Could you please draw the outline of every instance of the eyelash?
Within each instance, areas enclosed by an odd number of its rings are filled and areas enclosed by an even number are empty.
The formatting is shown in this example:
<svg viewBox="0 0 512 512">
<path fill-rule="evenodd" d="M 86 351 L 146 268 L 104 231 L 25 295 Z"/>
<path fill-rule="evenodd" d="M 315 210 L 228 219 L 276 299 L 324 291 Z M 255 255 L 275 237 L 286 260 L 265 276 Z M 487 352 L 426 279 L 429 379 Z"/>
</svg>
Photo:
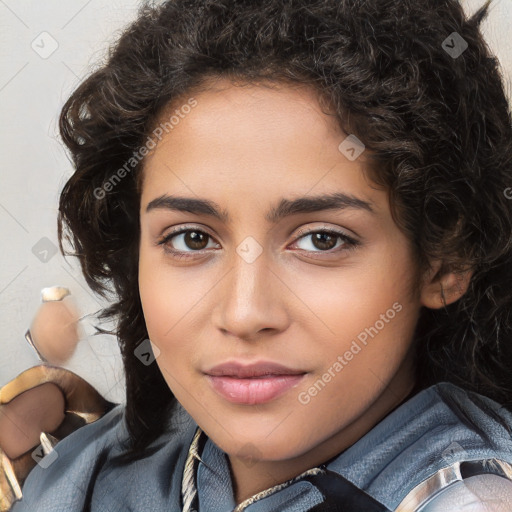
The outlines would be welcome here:
<svg viewBox="0 0 512 512">
<path fill-rule="evenodd" d="M 324 229 L 316 229 L 300 231 L 294 243 L 295 243 L 302 238 L 314 234 L 324 234 L 333 235 L 337 238 L 339 238 L 345 243 L 341 246 L 327 251 L 304 251 L 312 253 L 329 254 L 335 254 L 341 252 L 354 250 L 356 247 L 360 245 L 360 242 L 352 238 L 341 232 L 335 230 L 323 228 Z M 189 232 L 196 232 L 204 234 L 211 239 L 215 239 L 205 231 L 194 227 L 187 227 L 182 227 L 164 236 L 157 244 L 164 246 L 164 251 L 172 257 L 178 259 L 184 259 L 195 258 L 194 254 L 198 253 L 201 254 L 201 251 L 197 251 L 193 250 L 189 251 L 182 251 L 171 249 L 168 245 L 173 238 L 181 234 Z M 317 256 L 312 257 L 317 258 Z"/>
</svg>

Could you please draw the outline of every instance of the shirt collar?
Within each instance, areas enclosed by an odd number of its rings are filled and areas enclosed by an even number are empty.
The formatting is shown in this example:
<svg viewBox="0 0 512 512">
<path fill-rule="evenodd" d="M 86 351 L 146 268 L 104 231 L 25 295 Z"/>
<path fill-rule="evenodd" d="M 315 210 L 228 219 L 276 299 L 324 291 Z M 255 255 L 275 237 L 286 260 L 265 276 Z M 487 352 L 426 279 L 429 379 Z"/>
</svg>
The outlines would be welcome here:
<svg viewBox="0 0 512 512">
<path fill-rule="evenodd" d="M 321 473 L 322 469 L 318 467 L 312 468 L 285 482 L 271 487 L 255 494 L 238 505 L 235 503 L 228 458 L 207 436 L 198 426 L 196 432 L 189 449 L 182 481 L 182 496 L 184 505 L 183 512 L 195 512 L 199 510 L 199 503 L 201 503 L 201 512 L 206 512 L 222 510 L 233 510 L 233 512 L 243 512 L 247 507 L 255 502 L 287 487 L 308 475 L 315 475 Z"/>
</svg>

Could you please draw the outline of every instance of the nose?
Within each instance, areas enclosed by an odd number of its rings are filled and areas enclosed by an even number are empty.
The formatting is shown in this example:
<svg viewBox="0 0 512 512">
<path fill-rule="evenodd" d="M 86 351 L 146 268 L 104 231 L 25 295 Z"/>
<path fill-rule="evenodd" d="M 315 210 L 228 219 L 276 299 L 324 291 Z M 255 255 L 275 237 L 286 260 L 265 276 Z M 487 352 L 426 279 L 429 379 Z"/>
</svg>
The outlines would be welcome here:
<svg viewBox="0 0 512 512">
<path fill-rule="evenodd" d="M 287 300 L 292 294 L 280 278 L 276 269 L 271 267 L 264 251 L 255 261 L 249 262 L 245 260 L 237 254 L 233 257 L 233 265 L 218 285 L 212 317 L 215 327 L 225 334 L 241 340 L 252 341 L 258 339 L 265 333 L 269 334 L 281 332 L 287 328 L 289 321 L 289 316 L 287 308 Z"/>
</svg>

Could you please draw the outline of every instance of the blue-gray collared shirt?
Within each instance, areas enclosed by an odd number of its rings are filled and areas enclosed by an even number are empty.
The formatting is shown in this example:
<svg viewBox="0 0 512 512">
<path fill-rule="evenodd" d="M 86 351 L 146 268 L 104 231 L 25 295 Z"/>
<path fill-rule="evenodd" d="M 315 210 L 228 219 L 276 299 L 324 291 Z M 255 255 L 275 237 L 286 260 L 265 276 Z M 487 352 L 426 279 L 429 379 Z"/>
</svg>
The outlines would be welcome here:
<svg viewBox="0 0 512 512">
<path fill-rule="evenodd" d="M 405 499 L 409 500 L 408 511 L 437 512 L 441 503 L 460 504 L 475 497 L 460 475 L 461 461 L 490 460 L 485 472 L 492 473 L 497 460 L 502 476 L 490 475 L 497 487 L 505 492 L 504 499 L 512 499 L 512 482 L 502 475 L 508 470 L 512 480 L 512 414 L 492 400 L 464 390 L 452 384 L 443 382 L 424 389 L 398 407 L 349 448 L 329 462 L 326 467 L 344 477 L 391 510 L 395 510 Z M 31 471 L 23 487 L 23 500 L 14 504 L 11 512 L 124 512 L 145 510 L 155 512 L 181 512 L 183 505 L 182 492 L 185 463 L 191 451 L 192 444 L 199 427 L 180 405 L 172 419 L 173 432 L 159 437 L 147 450 L 148 456 L 121 468 L 110 465 L 110 457 L 121 453 L 121 442 L 128 437 L 124 416 L 124 405 L 118 405 L 99 420 L 79 429 L 55 445 L 53 458 L 48 466 L 38 465 Z M 191 484 L 198 496 L 200 512 L 232 512 L 236 506 L 234 499 L 228 457 L 209 439 L 205 439 Z M 241 509 L 245 512 L 299 512 L 322 502 L 322 495 L 314 485 L 299 477 L 264 492 L 260 497 Z M 418 501 L 418 490 L 431 477 L 430 491 L 437 494 L 427 502 Z M 482 478 L 467 473 L 468 480 L 483 482 Z M 465 508 L 464 510 L 494 510 L 482 508 Z M 443 476 L 436 484 L 435 475 Z"/>
</svg>

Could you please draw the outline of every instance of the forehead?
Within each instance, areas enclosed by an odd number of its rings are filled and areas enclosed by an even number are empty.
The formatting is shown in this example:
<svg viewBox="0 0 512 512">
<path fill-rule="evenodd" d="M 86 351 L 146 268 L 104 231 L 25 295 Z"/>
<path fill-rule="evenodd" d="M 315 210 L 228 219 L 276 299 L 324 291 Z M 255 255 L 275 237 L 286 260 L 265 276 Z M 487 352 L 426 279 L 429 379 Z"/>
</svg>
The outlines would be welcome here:
<svg viewBox="0 0 512 512">
<path fill-rule="evenodd" d="M 143 198 L 147 204 L 156 193 L 178 188 L 189 196 L 193 193 L 202 196 L 225 192 L 229 190 L 261 197 L 270 197 L 278 191 L 287 195 L 303 195 L 314 188 L 317 193 L 332 191 L 333 186 L 347 193 L 360 196 L 363 189 L 372 194 L 364 171 L 365 153 L 352 162 L 340 151 L 339 146 L 347 136 L 340 128 L 335 116 L 326 112 L 317 92 L 306 86 L 235 84 L 225 81 L 218 81 L 210 89 L 173 101 L 159 119 L 164 123 L 174 116 L 173 126 L 161 139 L 145 160 Z M 180 108 L 190 103 L 191 96 L 196 104 L 193 108 Z"/>
<path fill-rule="evenodd" d="M 305 131 L 311 136 L 320 136 L 324 139 L 342 134 L 334 115 L 326 115 L 324 106 L 320 104 L 320 95 L 316 90 L 303 84 L 293 85 L 285 83 L 235 84 L 224 79 L 207 85 L 203 84 L 197 92 L 174 99 L 159 117 L 161 125 L 173 118 L 173 126 L 168 130 L 173 134 L 176 144 L 182 143 L 184 138 L 194 137 L 200 139 L 208 139 L 209 143 L 217 141 L 225 147 L 228 138 L 244 141 L 244 146 L 251 142 L 267 142 L 271 136 L 275 146 L 284 143 L 286 138 L 291 139 L 303 135 Z M 186 107 L 192 97 L 197 105 L 190 109 Z"/>
</svg>

